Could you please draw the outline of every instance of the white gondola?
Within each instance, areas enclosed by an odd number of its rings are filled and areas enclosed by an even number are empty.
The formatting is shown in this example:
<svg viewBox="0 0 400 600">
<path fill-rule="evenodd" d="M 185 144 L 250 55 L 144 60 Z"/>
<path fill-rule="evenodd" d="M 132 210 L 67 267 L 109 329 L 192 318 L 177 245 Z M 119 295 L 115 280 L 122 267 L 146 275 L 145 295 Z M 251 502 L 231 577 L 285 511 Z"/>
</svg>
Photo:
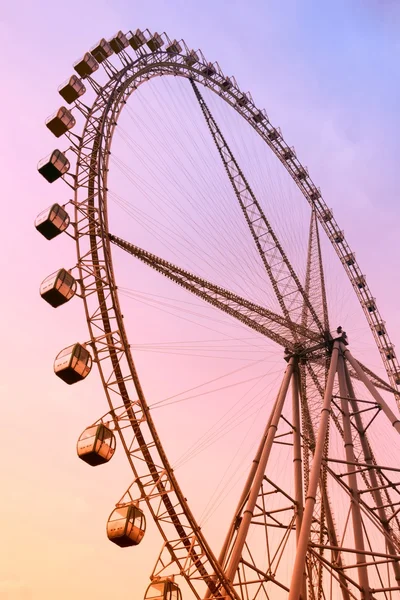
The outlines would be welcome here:
<svg viewBox="0 0 400 600">
<path fill-rule="evenodd" d="M 265 120 L 266 116 L 265 115 L 262 111 L 257 110 L 253 115 L 253 119 L 256 123 L 260 123 Z"/>
<path fill-rule="evenodd" d="M 321 193 L 319 189 L 315 187 L 310 193 L 310 198 L 312 201 L 316 201 L 317 200 L 321 197 Z"/>
<path fill-rule="evenodd" d="M 35 227 L 46 239 L 51 240 L 66 230 L 70 222 L 70 218 L 66 210 L 58 204 L 56 203 L 50 207 L 41 212 L 37 217 L 35 221 Z"/>
<path fill-rule="evenodd" d="M 160 49 L 164 44 L 164 42 L 160 34 L 156 33 L 154 33 L 154 35 L 147 41 L 147 45 L 152 52 L 154 52 Z"/>
<path fill-rule="evenodd" d="M 77 287 L 77 283 L 74 277 L 65 269 L 63 268 L 48 276 L 40 285 L 40 296 L 53 307 L 56 308 L 66 303 L 75 295 Z"/>
<path fill-rule="evenodd" d="M 70 385 L 85 379 L 90 372 L 92 365 L 92 358 L 89 352 L 84 345 L 77 343 L 62 350 L 57 356 L 54 362 L 54 371 L 56 375 L 69 385 Z"/>
<path fill-rule="evenodd" d="M 38 165 L 38 170 L 41 175 L 50 183 L 52 183 L 67 173 L 70 167 L 70 164 L 67 158 L 60 150 L 56 149 L 47 157 L 41 160 Z"/>
<path fill-rule="evenodd" d="M 212 63 L 210 62 L 206 64 L 206 65 L 202 70 L 202 74 L 207 77 L 211 77 L 216 74 L 216 70 Z"/>
<path fill-rule="evenodd" d="M 388 361 L 389 360 L 394 360 L 396 357 L 393 345 L 388 345 L 386 349 L 385 350 L 385 355 Z"/>
<path fill-rule="evenodd" d="M 72 128 L 76 124 L 76 120 L 70 111 L 65 107 L 60 107 L 56 112 L 47 119 L 45 123 L 47 127 L 57 138 L 64 134 Z"/>
<path fill-rule="evenodd" d="M 354 266 L 355 262 L 355 257 L 354 253 L 349 253 L 344 257 L 344 261 L 347 266 L 349 267 Z"/>
<path fill-rule="evenodd" d="M 386 331 L 385 324 L 384 322 L 379 322 L 374 325 L 377 335 L 381 337 L 382 336 L 386 335 Z"/>
<path fill-rule="evenodd" d="M 128 40 L 126 36 L 122 31 L 118 31 L 111 39 L 110 37 L 109 43 L 113 51 L 117 54 L 124 50 L 128 45 L 129 44 Z"/>
<path fill-rule="evenodd" d="M 107 523 L 107 535 L 109 540 L 121 547 L 128 547 L 138 545 L 142 540 L 144 536 L 146 527 L 146 522 L 144 514 L 135 504 L 128 504 L 128 505 L 117 507 L 111 514 Z"/>
<path fill-rule="evenodd" d="M 194 50 L 190 50 L 184 58 L 184 62 L 190 67 L 197 63 L 198 63 L 199 59 L 198 55 Z"/>
<path fill-rule="evenodd" d="M 145 594 L 144 600 L 182 600 L 182 595 L 178 585 L 170 578 L 156 578 L 148 587 Z"/>
<path fill-rule="evenodd" d="M 328 209 L 324 210 L 326 211 L 323 211 L 322 215 L 321 215 L 324 222 L 328 222 L 332 220 L 333 216 L 332 210 Z"/>
<path fill-rule="evenodd" d="M 180 54 L 182 51 L 182 47 L 180 43 L 175 39 L 166 47 L 166 52 L 169 54 Z"/>
<path fill-rule="evenodd" d="M 355 278 L 355 282 L 358 288 L 361 289 L 365 288 L 366 284 L 366 279 L 364 275 L 360 275 Z"/>
<path fill-rule="evenodd" d="M 302 180 L 306 179 L 308 174 L 305 168 L 301 167 L 297 170 L 296 175 L 297 179 Z"/>
<path fill-rule="evenodd" d="M 113 456 L 115 452 L 116 440 L 114 433 L 106 426 L 102 423 L 86 428 L 80 436 L 77 443 L 77 453 L 79 458 L 91 466 L 96 466 L 107 463 Z"/>
<path fill-rule="evenodd" d="M 114 53 L 110 43 L 103 37 L 96 45 L 91 48 L 90 52 L 97 62 L 100 64 L 110 57 Z"/>
<path fill-rule="evenodd" d="M 91 75 L 99 68 L 99 64 L 90 52 L 86 52 L 84 56 L 80 59 L 74 63 L 73 67 L 80 77 L 87 77 Z"/>
<path fill-rule="evenodd" d="M 376 311 L 376 303 L 375 298 L 373 298 L 366 300 L 365 305 L 366 309 L 367 307 L 368 312 L 372 313 Z"/>
<path fill-rule="evenodd" d="M 58 92 L 67 103 L 70 104 L 75 101 L 80 97 L 86 92 L 86 88 L 83 83 L 76 75 L 72 75 L 71 77 L 58 88 Z"/>
<path fill-rule="evenodd" d="M 146 38 L 143 32 L 139 29 L 137 29 L 135 33 L 131 33 L 131 37 L 129 39 L 129 44 L 134 50 L 138 50 L 141 47 L 146 43 Z"/>
<path fill-rule="evenodd" d="M 292 148 L 288 147 L 283 150 L 283 156 L 285 160 L 289 160 L 294 158 L 295 154 L 294 150 Z"/>
<path fill-rule="evenodd" d="M 237 102 L 236 100 L 238 106 L 243 107 L 248 104 L 249 100 L 249 98 L 245 95 L 247 94 L 242 94 L 237 98 Z"/>
<path fill-rule="evenodd" d="M 276 129 L 274 128 L 270 130 L 267 135 L 269 140 L 273 141 L 277 140 L 280 136 L 279 131 Z M 303 169 L 304 173 L 306 172 Z M 299 175 L 298 176 L 300 179 Z M 300 173 L 300 170 L 299 171 Z"/>
<path fill-rule="evenodd" d="M 339 231 L 334 234 L 334 242 L 338 244 L 343 242 L 344 238 L 344 233 L 343 231 Z"/>
<path fill-rule="evenodd" d="M 233 85 L 232 82 L 229 77 L 225 77 L 227 78 L 224 78 L 221 84 L 222 89 L 226 91 L 227 91 L 232 88 Z"/>
</svg>

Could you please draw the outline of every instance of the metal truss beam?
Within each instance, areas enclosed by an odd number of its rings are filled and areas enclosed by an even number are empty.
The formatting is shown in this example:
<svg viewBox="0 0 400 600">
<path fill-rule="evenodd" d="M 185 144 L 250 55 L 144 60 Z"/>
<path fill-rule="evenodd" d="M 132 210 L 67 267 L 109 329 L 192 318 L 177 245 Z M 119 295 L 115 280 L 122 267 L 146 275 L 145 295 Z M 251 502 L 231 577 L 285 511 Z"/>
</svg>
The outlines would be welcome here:
<svg viewBox="0 0 400 600">
<path fill-rule="evenodd" d="M 306 274 L 304 290 L 311 303 L 312 303 L 321 322 L 323 323 L 325 332 L 329 332 L 330 328 L 329 323 L 328 307 L 326 293 L 325 281 L 322 257 L 318 226 L 318 221 L 315 208 L 312 208 L 310 222 Z M 309 310 L 306 302 L 303 302 L 302 323 L 306 327 L 309 319 Z"/>
<path fill-rule="evenodd" d="M 238 201 L 243 212 L 262 261 L 272 285 L 282 311 L 288 322 L 300 322 L 303 303 L 307 304 L 312 324 L 323 333 L 324 328 L 283 249 L 274 230 L 265 215 L 252 189 L 235 158 L 229 146 L 203 98 L 195 82 L 191 79 L 191 84 L 228 175 Z M 294 329 L 294 335 L 298 335 Z"/>
<path fill-rule="evenodd" d="M 116 236 L 109 234 L 109 238 L 112 243 L 129 253 L 173 281 L 209 303 L 234 317 L 238 320 L 284 347 L 293 351 L 298 350 L 294 337 L 304 340 L 304 345 L 316 342 L 322 343 L 320 334 L 299 324 L 293 322 L 237 295 L 189 272 Z"/>
</svg>

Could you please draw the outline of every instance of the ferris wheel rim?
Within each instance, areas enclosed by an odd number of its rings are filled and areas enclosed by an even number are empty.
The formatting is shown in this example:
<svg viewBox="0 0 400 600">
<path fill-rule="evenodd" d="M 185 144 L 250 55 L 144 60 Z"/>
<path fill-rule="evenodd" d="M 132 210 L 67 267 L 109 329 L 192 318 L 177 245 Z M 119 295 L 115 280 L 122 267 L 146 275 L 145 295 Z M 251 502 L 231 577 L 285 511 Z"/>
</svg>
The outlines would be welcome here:
<svg viewBox="0 0 400 600">
<path fill-rule="evenodd" d="M 369 289 L 364 276 L 344 235 L 333 216 L 331 211 L 324 201 L 319 189 L 314 183 L 308 173 L 308 169 L 304 167 L 299 160 L 293 148 L 286 143 L 279 129 L 273 126 L 267 118 L 272 131 L 279 133 L 278 139 L 282 142 L 282 147 L 293 152 L 293 156 L 286 160 L 281 152 L 277 149 L 277 145 L 265 135 L 265 130 L 269 131 L 253 119 L 250 111 L 246 112 L 246 106 L 240 106 L 237 102 L 237 96 L 229 89 L 223 89 L 221 80 L 218 83 L 220 91 L 216 91 L 214 76 L 208 76 L 199 70 L 187 65 L 170 61 L 153 64 L 147 64 L 145 59 L 146 71 L 151 71 L 150 76 L 144 81 L 140 85 L 153 78 L 165 75 L 176 76 L 194 80 L 212 91 L 228 104 L 250 125 L 267 145 L 284 167 L 310 206 L 314 210 L 319 223 L 340 261 L 351 284 L 366 318 L 392 387 L 400 391 L 400 368 L 393 350 L 393 345 L 377 306 L 376 301 Z M 122 75 L 135 65 L 141 61 L 143 57 L 139 58 L 119 71 L 118 75 Z M 162 65 L 172 67 L 172 71 L 158 72 L 154 69 Z M 299 168 L 306 176 L 300 180 L 296 175 L 293 164 Z M 253 113 L 262 113 L 264 109 L 260 109 L 252 104 Z M 339 234 L 342 238 L 338 243 L 333 240 L 334 234 Z M 374 307 L 373 313 L 369 312 L 367 302 L 373 303 Z M 323 212 L 331 213 L 329 221 L 324 220 Z M 383 335 L 377 332 L 377 325 L 383 325 Z M 333 222 L 333 234 L 329 230 L 327 222 Z M 234 90 L 242 96 L 246 96 L 238 87 Z M 351 257 L 352 264 L 346 264 L 346 257 Z M 358 287 L 357 280 L 363 281 L 363 288 Z M 400 411 L 400 396 L 398 396 L 398 407 Z M 360 289 L 365 292 L 363 298 Z M 133 88 L 130 95 L 138 88 Z M 109 147 L 113 143 L 111 137 Z M 188 71 L 188 75 L 181 72 Z M 141 75 L 137 72 L 136 77 Z"/>
<path fill-rule="evenodd" d="M 105 263 L 110 283 L 110 290 L 113 303 L 113 307 L 117 316 L 118 328 L 121 333 L 121 339 L 124 346 L 126 355 L 128 358 L 128 363 L 131 369 L 136 375 L 135 383 L 140 387 L 140 382 L 135 369 L 133 359 L 130 352 L 128 340 L 121 314 L 117 288 L 114 275 L 110 240 L 108 239 L 107 204 L 107 190 L 105 187 L 105 196 L 100 200 L 99 194 L 99 213 L 102 219 L 105 215 L 105 221 L 100 223 L 100 228 L 104 254 L 108 257 Z M 283 161 L 281 156 L 279 156 L 272 142 L 265 141 L 285 167 L 310 204 L 313 205 L 313 201 L 308 197 L 299 181 L 289 169 L 287 163 Z M 102 184 L 107 181 L 107 173 L 109 154 L 106 154 L 107 161 L 103 166 L 103 171 L 97 173 L 98 183 L 98 190 L 102 189 Z M 185 66 L 184 69 L 190 72 L 193 78 L 199 83 L 204 84 L 204 75 L 195 69 Z M 145 415 L 150 418 L 150 430 L 154 439 L 158 439 L 157 448 L 166 456 L 163 450 L 162 444 L 158 437 L 155 427 L 150 415 Z M 93 350 L 97 339 L 93 333 L 89 324 L 89 316 L 86 300 L 86 294 L 83 294 L 85 308 Z M 241 108 L 231 102 L 227 102 L 231 106 L 261 135 L 259 129 L 247 118 L 242 113 Z M 150 77 L 142 81 L 140 85 L 154 77 L 161 76 L 166 74 L 173 75 L 180 75 L 186 78 L 190 78 L 190 76 L 172 72 L 168 73 L 160 72 L 154 72 Z M 75 208 L 77 217 L 79 212 L 78 192 L 79 188 L 75 189 Z M 107 138 L 108 142 L 107 149 L 111 149 L 112 139 L 112 135 Z M 81 256 L 79 252 L 79 236 L 77 236 L 77 244 L 78 260 L 80 261 Z M 120 71 L 121 76 L 125 72 L 133 65 L 129 65 Z M 148 65 L 146 70 L 150 71 L 159 65 Z M 325 227 L 321 221 L 322 218 L 317 211 L 318 218 L 326 233 Z M 99 141 L 100 147 L 104 139 L 102 134 Z M 172 67 L 177 68 L 176 63 L 167 63 Z M 144 405 L 148 412 L 147 404 L 143 394 Z M 130 96 L 139 86 L 132 88 Z M 117 428 L 120 434 L 121 438 L 123 437 L 117 423 Z M 215 91 L 213 87 L 206 85 L 210 90 Z M 118 118 L 117 116 L 113 130 L 114 132 Z M 78 179 L 79 160 L 77 166 L 77 177 Z M 98 361 L 99 370 L 101 373 L 101 367 Z M 99 158 L 101 153 L 99 148 L 98 153 Z M 225 96 L 218 94 L 225 100 Z M 110 408 L 114 407 L 111 401 Z M 96 231 L 96 238 L 98 235 L 98 231 Z M 172 478 L 176 481 L 174 474 Z M 188 510 L 190 505 L 186 504 Z M 103 127 L 106 121 L 103 120 Z M 104 134 L 104 127 L 101 133 Z M 193 521 L 197 524 L 192 515 Z M 196 78 L 197 74 L 201 78 Z M 208 80 L 213 81 L 211 77 Z M 132 77 L 131 82 L 135 79 Z M 127 84 L 125 89 L 130 85 Z M 105 181 L 103 178 L 105 173 Z"/>
</svg>

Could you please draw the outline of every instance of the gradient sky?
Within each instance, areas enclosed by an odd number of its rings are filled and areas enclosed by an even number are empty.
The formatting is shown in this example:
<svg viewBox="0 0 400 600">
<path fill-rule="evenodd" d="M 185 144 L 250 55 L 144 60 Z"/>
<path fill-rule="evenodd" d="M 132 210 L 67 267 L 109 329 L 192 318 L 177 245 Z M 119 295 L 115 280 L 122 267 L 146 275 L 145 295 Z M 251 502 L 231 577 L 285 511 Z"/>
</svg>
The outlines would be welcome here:
<svg viewBox="0 0 400 600">
<path fill-rule="evenodd" d="M 3 316 L 2 375 L 3 422 L 1 439 L 2 537 L 0 568 L 0 600 L 140 598 L 161 542 L 151 527 L 142 552 L 124 553 L 105 540 L 104 520 L 131 477 L 121 455 L 114 467 L 89 471 L 76 459 L 74 447 L 78 433 L 100 413 L 104 403 L 97 376 L 70 390 L 52 375 L 52 361 L 58 349 L 85 335 L 82 306 L 54 313 L 37 295 L 39 282 L 59 266 L 55 252 L 64 257 L 71 252 L 70 240 L 62 239 L 50 248 L 32 227 L 36 213 L 53 202 L 55 194 L 66 193 L 61 183 L 49 187 L 36 173 L 36 163 L 56 145 L 43 122 L 60 104 L 56 87 L 70 75 L 72 63 L 100 38 L 111 36 L 115 31 L 142 28 L 168 33 L 171 38 L 184 38 L 190 47 L 200 47 L 210 60 L 217 60 L 226 73 L 235 75 L 243 90 L 250 90 L 257 104 L 265 107 L 273 123 L 281 126 L 287 143 L 292 143 L 342 225 L 381 308 L 394 342 L 400 344 L 399 284 L 399 167 L 400 94 L 399 71 L 400 43 L 400 6 L 395 0 L 277 1 L 223 2 L 219 0 L 134 3 L 74 0 L 63 5 L 45 0 L 35 4 L 27 1 L 8 3 L 0 16 L 2 83 L 1 106 L 3 142 L 1 151 L 3 211 L 1 270 L 3 277 L 2 312 Z M 189 493 L 197 493 L 197 480 L 188 478 Z"/>
</svg>

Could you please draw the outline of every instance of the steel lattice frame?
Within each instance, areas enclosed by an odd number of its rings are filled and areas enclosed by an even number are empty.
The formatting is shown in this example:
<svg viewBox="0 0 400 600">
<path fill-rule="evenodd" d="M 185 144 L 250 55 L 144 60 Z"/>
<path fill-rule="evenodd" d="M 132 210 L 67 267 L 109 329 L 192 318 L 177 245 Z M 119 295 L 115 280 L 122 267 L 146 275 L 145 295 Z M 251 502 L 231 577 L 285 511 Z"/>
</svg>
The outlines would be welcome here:
<svg viewBox="0 0 400 600">
<path fill-rule="evenodd" d="M 228 537 L 224 556 L 216 558 L 203 535 L 178 484 L 154 425 L 135 367 L 124 326 L 112 264 L 111 243 L 118 245 L 187 289 L 285 347 L 291 356 L 285 381 L 296 378 L 293 395 L 300 397 L 303 431 L 300 437 L 299 424 L 288 424 L 297 438 L 298 450 L 302 439 L 309 452 L 309 464 L 304 464 L 306 484 L 310 473 L 319 495 L 319 529 L 313 539 L 306 566 L 309 582 L 322 577 L 323 547 L 330 545 L 336 556 L 337 577 L 344 598 L 355 597 L 346 590 L 348 578 L 342 568 L 341 554 L 325 485 L 319 481 L 320 473 L 329 473 L 345 489 L 344 481 L 331 470 L 326 448 L 321 453 L 319 467 L 313 457 L 321 443 L 322 430 L 327 440 L 328 424 L 317 433 L 315 416 L 309 413 L 305 386 L 313 386 L 317 398 L 331 403 L 321 385 L 320 369 L 329 380 L 326 350 L 328 321 L 317 222 L 322 226 L 340 259 L 360 302 L 378 347 L 393 390 L 400 384 L 400 368 L 375 301 L 351 250 L 319 191 L 291 148 L 285 143 L 279 130 L 271 125 L 264 111 L 256 108 L 249 94 L 243 94 L 232 79 L 228 81 L 216 63 L 211 67 L 200 51 L 196 55 L 182 42 L 184 52 L 172 53 L 160 48 L 151 52 L 140 48 L 132 55 L 125 49 L 118 54 L 121 64 L 119 68 L 107 60 L 102 65 L 110 78 L 102 87 L 91 77 L 86 78 L 97 95 L 91 107 L 78 100 L 74 104 L 86 120 L 81 137 L 67 134 L 76 157 L 76 169 L 73 178 L 75 217 L 74 226 L 81 288 L 94 356 L 110 407 L 110 413 L 134 474 L 134 481 L 124 497 L 145 502 L 164 540 L 164 549 L 152 575 L 161 575 L 169 564 L 174 563 L 179 573 L 184 576 L 195 597 L 200 599 L 206 592 L 213 597 L 245 598 L 241 584 L 233 583 L 237 565 L 228 548 L 236 543 L 233 530 Z M 235 109 L 264 140 L 287 170 L 311 206 L 312 212 L 306 284 L 302 288 L 239 168 L 200 95 L 198 99 L 225 165 L 232 163 L 235 171 L 227 170 L 234 188 L 240 181 L 241 191 L 236 193 L 260 254 L 272 254 L 276 272 L 286 270 L 280 280 L 268 273 L 279 298 L 291 296 L 290 302 L 281 302 L 283 317 L 199 278 L 112 235 L 108 228 L 107 200 L 109 161 L 114 131 L 123 108 L 133 92 L 152 78 L 165 75 L 185 77 L 191 81 L 196 93 L 196 82 L 210 89 Z M 381 490 L 385 494 L 386 477 L 378 467 L 363 429 L 363 455 L 370 468 L 370 479 L 365 479 L 366 491 L 373 489 L 375 509 L 360 500 L 358 508 L 374 520 L 387 540 L 390 557 L 399 551 L 398 535 L 400 527 L 394 508 L 389 516 L 382 506 Z M 349 417 L 345 404 L 341 408 L 344 426 L 340 424 L 339 411 L 332 411 L 332 417 L 347 446 L 351 416 L 357 422 L 356 401 L 348 368 L 339 367 L 348 350 L 337 341 L 332 349 L 338 353 L 340 396 L 348 395 L 354 411 Z M 313 302 L 312 281 L 320 278 L 322 306 L 316 309 Z M 264 505 L 265 490 L 255 496 L 255 505 L 265 520 L 270 517 Z M 267 429 L 267 439 L 274 421 L 279 422 L 285 393 L 277 403 Z M 355 376 L 364 380 L 365 372 L 349 356 Z M 298 518 L 302 508 L 287 526 L 288 536 Z M 347 457 L 347 465 L 355 463 L 354 452 Z M 375 377 L 374 384 L 390 387 Z M 299 507 L 300 499 L 286 498 Z M 308 360 L 306 367 L 300 361 L 307 354 Z M 303 514 L 309 514 L 308 497 Z M 396 418 L 387 413 L 395 427 Z M 262 486 L 272 485 L 267 478 Z M 395 534 L 389 521 L 395 524 Z M 164 33 L 164 41 L 171 42 Z M 256 565 L 249 565 L 257 573 Z M 203 589 L 196 582 L 204 582 Z"/>
</svg>

